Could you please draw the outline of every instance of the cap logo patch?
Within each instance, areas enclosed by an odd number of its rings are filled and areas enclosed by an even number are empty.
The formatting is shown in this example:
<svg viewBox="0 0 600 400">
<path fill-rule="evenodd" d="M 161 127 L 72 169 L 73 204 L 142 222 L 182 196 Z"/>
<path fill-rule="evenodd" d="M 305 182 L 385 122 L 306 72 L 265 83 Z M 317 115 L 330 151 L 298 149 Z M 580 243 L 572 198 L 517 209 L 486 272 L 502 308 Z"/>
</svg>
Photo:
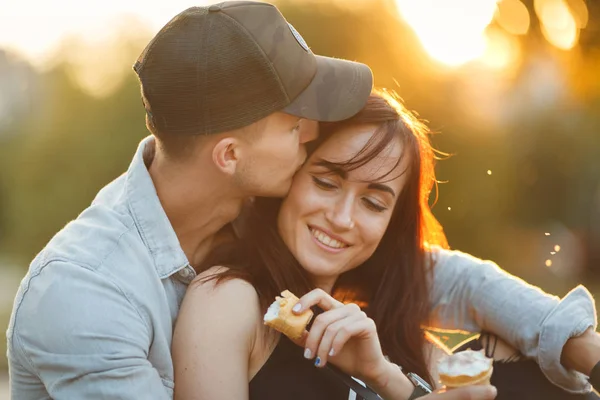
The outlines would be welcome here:
<svg viewBox="0 0 600 400">
<path fill-rule="evenodd" d="M 289 27 L 293 35 L 302 48 L 308 52 L 310 52 L 309 48 L 307 44 L 303 38 L 295 28 L 288 22 Z"/>
</svg>

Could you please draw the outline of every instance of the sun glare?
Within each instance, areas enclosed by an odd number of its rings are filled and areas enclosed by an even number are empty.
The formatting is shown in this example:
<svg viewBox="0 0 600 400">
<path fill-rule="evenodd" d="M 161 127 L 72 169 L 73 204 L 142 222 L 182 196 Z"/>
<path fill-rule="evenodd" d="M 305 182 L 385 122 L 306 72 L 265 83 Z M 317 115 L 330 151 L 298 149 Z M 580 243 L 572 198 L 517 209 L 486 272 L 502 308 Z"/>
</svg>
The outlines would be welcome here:
<svg viewBox="0 0 600 400">
<path fill-rule="evenodd" d="M 187 7 L 213 3 L 219 0 L 176 0 L 154 3 L 143 0 L 55 0 L 51 2 L 44 0 L 13 1 L 0 2 L 0 49 L 7 49 L 22 54 L 39 69 L 51 67 L 52 58 L 59 50 L 69 54 L 69 43 L 77 42 L 77 50 L 71 50 L 70 58 L 74 67 L 80 71 L 75 74 L 82 85 L 94 93 L 106 93 L 119 82 L 120 62 L 126 62 L 128 71 L 131 62 L 129 53 L 121 58 L 121 50 L 111 51 L 111 47 L 124 41 L 121 37 L 132 32 L 135 39 L 143 35 L 149 37 L 173 16 Z M 446 66 L 455 67 L 476 60 L 486 67 L 499 71 L 510 69 L 522 55 L 517 35 L 525 35 L 531 28 L 531 16 L 523 0 L 394 0 L 400 16 L 415 32 L 423 48 L 431 58 Z M 558 49 L 569 50 L 577 44 L 580 30 L 586 27 L 589 16 L 585 0 L 534 0 L 535 15 L 539 21 L 540 29 L 547 41 Z M 332 0 L 336 5 L 358 9 L 369 7 L 371 0 Z M 296 0 L 320 4 L 324 0 Z M 130 26 L 123 29 L 122 21 L 131 21 Z"/>
<path fill-rule="evenodd" d="M 400 14 L 416 33 L 424 48 L 431 57 L 449 66 L 457 66 L 485 55 L 487 42 L 485 30 L 493 19 L 497 8 L 497 0 L 395 0 Z"/>
<path fill-rule="evenodd" d="M 480 60 L 487 66 L 496 70 L 504 70 L 515 64 L 514 61 L 518 60 L 521 53 L 520 45 L 519 42 L 515 36 L 508 34 L 497 28 L 488 28 L 485 34 L 486 40 L 486 51 Z"/>
<path fill-rule="evenodd" d="M 514 35 L 522 35 L 528 32 L 530 24 L 530 16 L 527 8 L 523 2 L 519 0 L 501 0 L 498 4 L 498 8 L 495 16 L 496 20 L 501 27 L 508 32 Z"/>
<path fill-rule="evenodd" d="M 520 55 L 519 47 L 514 35 L 524 35 L 529 31 L 531 22 L 529 12 L 522 0 L 395 0 L 400 15 L 415 32 L 426 52 L 434 59 L 448 66 L 459 66 L 473 60 L 480 60 L 487 66 L 498 69 L 505 68 Z M 589 14 L 584 0 L 534 0 L 535 13 L 540 23 L 541 32 L 550 44 L 562 50 L 570 50 L 577 44 L 580 30 L 585 28 L 588 22 Z M 493 28 L 500 26 L 503 32 Z M 489 26 L 495 20 L 495 26 Z"/>
<path fill-rule="evenodd" d="M 534 4 L 536 12 L 540 20 L 542 32 L 547 40 L 556 47 L 564 50 L 568 50 L 574 47 L 577 42 L 579 34 L 579 29 L 577 21 L 568 4 L 563 0 L 536 0 Z M 580 25 L 587 21 L 581 17 Z M 582 5 L 585 7 L 585 3 Z"/>
</svg>

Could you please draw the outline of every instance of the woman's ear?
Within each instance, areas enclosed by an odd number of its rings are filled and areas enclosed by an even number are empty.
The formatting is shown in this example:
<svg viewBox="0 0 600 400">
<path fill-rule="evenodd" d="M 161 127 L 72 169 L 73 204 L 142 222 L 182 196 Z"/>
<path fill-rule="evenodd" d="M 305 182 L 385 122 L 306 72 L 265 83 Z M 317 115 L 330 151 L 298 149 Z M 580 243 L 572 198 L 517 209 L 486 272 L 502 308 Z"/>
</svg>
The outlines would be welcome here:
<svg viewBox="0 0 600 400">
<path fill-rule="evenodd" d="M 219 170 L 226 174 L 231 176 L 234 175 L 238 166 L 239 158 L 241 152 L 239 140 L 233 137 L 225 137 L 217 142 L 213 148 L 212 155 L 213 162 Z"/>
</svg>

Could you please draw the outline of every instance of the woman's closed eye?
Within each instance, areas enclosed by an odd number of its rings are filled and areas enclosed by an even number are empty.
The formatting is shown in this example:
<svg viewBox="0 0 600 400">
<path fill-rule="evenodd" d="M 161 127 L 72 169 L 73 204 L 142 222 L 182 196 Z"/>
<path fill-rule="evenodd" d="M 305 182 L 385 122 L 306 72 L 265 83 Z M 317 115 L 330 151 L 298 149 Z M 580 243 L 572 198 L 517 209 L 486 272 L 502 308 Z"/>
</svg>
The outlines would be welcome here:
<svg viewBox="0 0 600 400">
<path fill-rule="evenodd" d="M 383 212 L 387 210 L 388 208 L 377 201 L 366 197 L 362 199 L 367 208 L 373 211 L 378 212 Z"/>
<path fill-rule="evenodd" d="M 364 197 L 361 199 L 363 203 L 369 210 L 377 212 L 382 212 L 387 211 L 388 207 L 384 205 L 379 201 L 369 197 Z M 312 176 L 312 179 L 316 186 L 324 190 L 330 191 L 338 188 L 338 186 L 333 182 L 327 179 L 316 177 L 318 176 Z"/>
<path fill-rule="evenodd" d="M 316 186 L 317 186 L 322 189 L 327 190 L 333 190 L 337 188 L 337 185 L 331 181 L 327 179 L 321 178 L 314 176 L 312 176 L 312 179 Z"/>
</svg>

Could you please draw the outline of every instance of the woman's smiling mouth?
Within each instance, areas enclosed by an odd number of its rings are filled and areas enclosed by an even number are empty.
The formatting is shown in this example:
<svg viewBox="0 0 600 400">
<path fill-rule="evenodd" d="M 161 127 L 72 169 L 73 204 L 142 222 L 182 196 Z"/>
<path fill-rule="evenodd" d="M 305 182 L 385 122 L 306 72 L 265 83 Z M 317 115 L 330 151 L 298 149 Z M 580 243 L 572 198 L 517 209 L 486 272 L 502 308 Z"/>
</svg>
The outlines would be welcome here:
<svg viewBox="0 0 600 400">
<path fill-rule="evenodd" d="M 332 238 L 329 234 L 318 228 L 313 226 L 308 225 L 308 228 L 313 239 L 319 246 L 326 250 L 334 252 L 338 252 L 350 246 L 351 245 L 343 241 L 339 238 Z"/>
</svg>

